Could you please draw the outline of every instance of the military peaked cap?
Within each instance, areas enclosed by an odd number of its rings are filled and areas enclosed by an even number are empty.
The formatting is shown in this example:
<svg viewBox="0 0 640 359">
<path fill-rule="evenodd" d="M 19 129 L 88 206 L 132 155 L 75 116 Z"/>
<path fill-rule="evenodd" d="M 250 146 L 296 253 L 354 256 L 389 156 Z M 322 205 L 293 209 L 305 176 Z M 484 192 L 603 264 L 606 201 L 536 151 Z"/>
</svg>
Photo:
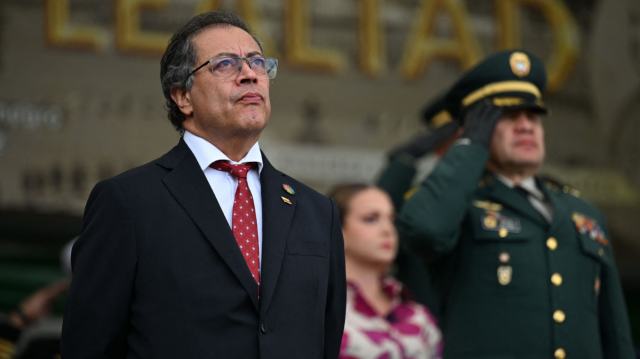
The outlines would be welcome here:
<svg viewBox="0 0 640 359">
<path fill-rule="evenodd" d="M 484 99 L 489 99 L 497 106 L 513 109 L 531 109 L 544 114 L 548 112 L 541 98 L 546 88 L 547 77 L 544 65 L 536 56 L 523 50 L 508 50 L 499 52 L 487 58 L 463 75 L 453 86 L 445 98 L 445 108 L 455 117 L 460 118 L 468 107 L 477 102 Z"/>
<path fill-rule="evenodd" d="M 434 130 L 439 128 L 455 120 L 449 111 L 445 107 L 446 92 L 445 94 L 438 95 L 435 100 L 431 102 L 423 109 L 422 114 L 422 119 L 430 128 Z"/>
</svg>

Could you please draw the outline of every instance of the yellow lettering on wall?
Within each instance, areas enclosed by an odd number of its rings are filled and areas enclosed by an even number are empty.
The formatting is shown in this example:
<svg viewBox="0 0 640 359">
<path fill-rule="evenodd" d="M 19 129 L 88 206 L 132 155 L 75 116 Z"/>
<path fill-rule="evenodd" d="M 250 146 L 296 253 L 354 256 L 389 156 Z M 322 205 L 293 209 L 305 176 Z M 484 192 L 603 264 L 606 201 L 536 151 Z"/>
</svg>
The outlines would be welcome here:
<svg viewBox="0 0 640 359">
<path fill-rule="evenodd" d="M 405 78 L 412 79 L 418 78 L 431 61 L 437 58 L 443 58 L 456 59 L 464 69 L 471 67 L 481 59 L 481 51 L 475 36 L 469 27 L 470 21 L 466 8 L 459 0 L 422 0 L 421 4 L 415 19 L 411 36 L 405 48 L 400 67 L 400 71 Z M 449 39 L 437 38 L 433 37 L 437 15 L 441 12 L 445 12 L 451 17 L 453 28 L 453 38 Z"/>
<path fill-rule="evenodd" d="M 261 10 L 252 0 L 238 0 L 238 13 L 243 18 L 263 44 L 265 55 L 272 57 L 278 57 L 278 53 L 270 38 L 263 29 L 262 15 Z M 198 15 L 202 13 L 217 10 L 220 6 L 220 0 L 201 0 L 194 15 Z"/>
<path fill-rule="evenodd" d="M 553 52 L 551 56 L 546 62 L 548 77 L 547 91 L 552 92 L 559 90 L 566 81 L 572 71 L 577 59 L 579 48 L 577 24 L 565 5 L 560 0 L 496 0 L 496 5 L 498 28 L 498 48 L 504 49 L 521 47 L 520 19 L 519 12 L 521 5 L 525 5 L 538 9 L 549 22 L 554 36 Z"/>
<path fill-rule="evenodd" d="M 380 20 L 380 0 L 359 0 L 359 54 L 360 64 L 363 72 L 370 76 L 375 77 L 379 76 L 386 69 L 386 63 L 385 58 L 386 52 L 384 40 L 384 30 Z"/>
<path fill-rule="evenodd" d="M 339 52 L 328 49 L 313 48 L 309 43 L 310 38 L 309 33 L 309 13 L 306 0 L 286 0 L 285 9 L 285 24 L 284 28 L 285 42 L 285 52 L 289 65 L 304 68 L 315 69 L 337 73 L 343 70 L 345 66 L 345 59 Z"/>
<path fill-rule="evenodd" d="M 107 39 L 107 31 L 96 27 L 82 26 L 75 26 L 69 23 L 70 9 L 70 0 L 46 0 L 45 6 L 46 32 L 46 36 L 48 43 L 54 46 L 81 48 L 96 50 L 101 50 L 106 47 Z"/>
<path fill-rule="evenodd" d="M 212 11 L 218 10 L 220 5 L 218 0 L 201 0 L 198 5 L 194 14 L 194 16 L 207 12 Z"/>
<path fill-rule="evenodd" d="M 271 38 L 264 29 L 263 25 L 261 8 L 255 4 L 253 0 L 239 0 L 239 14 L 249 25 L 262 42 L 264 47 L 265 55 L 271 57 L 278 57 L 279 54 Z"/>
<path fill-rule="evenodd" d="M 116 14 L 116 36 L 118 48 L 123 51 L 138 52 L 164 53 L 172 34 L 166 33 L 160 33 L 146 32 L 141 30 L 140 21 L 140 13 L 142 9 L 149 9 L 162 10 L 167 4 L 167 0 L 116 0 L 116 6 L 115 10 Z"/>
</svg>

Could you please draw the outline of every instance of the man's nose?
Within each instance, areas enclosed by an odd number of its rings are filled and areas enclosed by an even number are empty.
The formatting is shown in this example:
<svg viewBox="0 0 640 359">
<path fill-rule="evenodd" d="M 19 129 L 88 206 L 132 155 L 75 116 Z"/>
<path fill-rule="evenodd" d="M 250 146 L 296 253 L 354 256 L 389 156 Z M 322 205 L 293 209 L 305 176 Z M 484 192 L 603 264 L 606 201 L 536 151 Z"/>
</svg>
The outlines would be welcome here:
<svg viewBox="0 0 640 359">
<path fill-rule="evenodd" d="M 528 132 L 532 131 L 533 127 L 533 125 L 531 121 L 527 115 L 525 111 L 519 114 L 520 115 L 516 118 L 515 129 L 518 132 Z"/>
<path fill-rule="evenodd" d="M 241 69 L 241 70 L 236 80 L 239 84 L 244 83 L 253 83 L 257 82 L 257 74 L 251 68 L 249 64 L 249 60 L 245 59 L 243 59 L 243 63 Z"/>
</svg>

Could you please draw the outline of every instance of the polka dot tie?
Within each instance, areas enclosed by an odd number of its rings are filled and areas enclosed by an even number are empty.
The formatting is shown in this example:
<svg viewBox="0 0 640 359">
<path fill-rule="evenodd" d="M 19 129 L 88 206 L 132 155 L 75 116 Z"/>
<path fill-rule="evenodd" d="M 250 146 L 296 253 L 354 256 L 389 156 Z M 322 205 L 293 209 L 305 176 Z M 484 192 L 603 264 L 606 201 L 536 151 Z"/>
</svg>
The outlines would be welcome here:
<svg viewBox="0 0 640 359">
<path fill-rule="evenodd" d="M 259 247 L 257 223 L 253 198 L 247 182 L 247 173 L 254 167 L 254 163 L 244 164 L 231 164 L 226 161 L 217 161 L 210 165 L 210 167 L 217 170 L 227 172 L 238 180 L 238 185 L 235 194 L 232 215 L 232 230 L 241 252 L 259 289 L 260 283 L 260 272 Z"/>
</svg>

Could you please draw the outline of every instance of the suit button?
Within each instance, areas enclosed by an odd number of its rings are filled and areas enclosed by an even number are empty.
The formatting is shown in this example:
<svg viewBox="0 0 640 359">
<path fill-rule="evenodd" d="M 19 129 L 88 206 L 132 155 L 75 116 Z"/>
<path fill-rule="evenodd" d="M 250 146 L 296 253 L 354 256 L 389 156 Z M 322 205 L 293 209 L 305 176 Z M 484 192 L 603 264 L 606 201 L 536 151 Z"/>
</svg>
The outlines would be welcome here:
<svg viewBox="0 0 640 359">
<path fill-rule="evenodd" d="M 262 333 L 265 334 L 268 332 L 268 328 L 266 323 L 262 323 L 260 328 Z"/>
<path fill-rule="evenodd" d="M 554 250 L 557 248 L 558 244 L 557 240 L 553 237 L 548 238 L 548 239 L 546 243 L 549 249 L 553 251 Z"/>
<path fill-rule="evenodd" d="M 556 286 L 560 286 L 562 284 L 563 280 L 562 276 L 558 273 L 554 273 L 551 278 L 551 282 Z"/>
<path fill-rule="evenodd" d="M 560 310 L 556 310 L 553 315 L 553 319 L 558 323 L 561 323 L 565 321 L 566 316 L 564 312 Z"/>
<path fill-rule="evenodd" d="M 556 359 L 565 359 L 566 357 L 566 353 L 564 349 L 562 348 L 560 348 L 556 350 L 554 354 Z"/>
</svg>

